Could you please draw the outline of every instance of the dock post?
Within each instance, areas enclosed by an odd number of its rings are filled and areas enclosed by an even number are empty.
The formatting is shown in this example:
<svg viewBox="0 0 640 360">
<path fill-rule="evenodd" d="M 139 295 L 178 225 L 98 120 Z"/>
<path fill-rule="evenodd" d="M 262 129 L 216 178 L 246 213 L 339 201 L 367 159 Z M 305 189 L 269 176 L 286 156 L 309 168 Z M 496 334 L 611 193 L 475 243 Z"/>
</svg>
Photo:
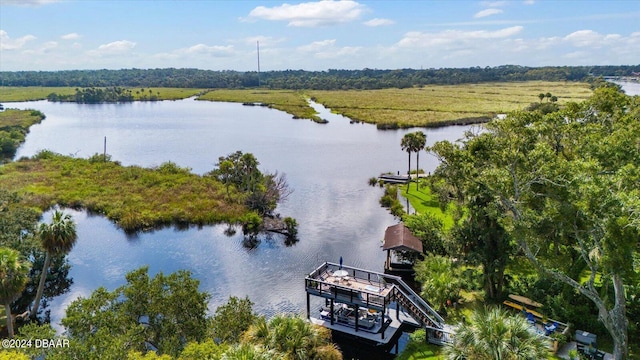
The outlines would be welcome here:
<svg viewBox="0 0 640 360">
<path fill-rule="evenodd" d="M 358 322 L 359 314 L 359 305 L 355 304 L 355 331 L 358 332 L 359 328 L 359 320 Z"/>
<path fill-rule="evenodd" d="M 307 315 L 307 319 L 310 319 L 310 296 L 309 292 L 306 292 L 306 297 Z"/>
<path fill-rule="evenodd" d="M 334 303 L 333 299 L 330 299 L 330 309 L 331 325 L 334 325 Z"/>
</svg>

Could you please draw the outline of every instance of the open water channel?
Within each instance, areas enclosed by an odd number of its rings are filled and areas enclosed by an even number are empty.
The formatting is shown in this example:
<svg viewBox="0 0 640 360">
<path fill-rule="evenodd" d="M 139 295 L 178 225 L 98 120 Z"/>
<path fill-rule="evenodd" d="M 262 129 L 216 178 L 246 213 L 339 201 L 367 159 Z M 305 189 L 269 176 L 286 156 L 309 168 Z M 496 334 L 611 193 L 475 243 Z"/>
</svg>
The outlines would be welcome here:
<svg viewBox="0 0 640 360">
<path fill-rule="evenodd" d="M 219 157 L 240 150 L 253 153 L 259 161 L 261 170 L 285 172 L 294 193 L 276 210 L 283 215 L 295 217 L 299 224 L 299 242 L 287 247 L 281 238 L 263 238 L 257 246 L 250 248 L 244 245 L 241 231 L 230 237 L 224 234 L 225 225 L 185 229 L 167 228 L 129 236 L 105 218 L 67 209 L 77 223 L 78 241 L 68 257 L 73 284 L 68 292 L 49 302 L 52 324 L 58 329 L 68 304 L 80 296 L 88 296 L 101 285 L 111 291 L 125 283 L 125 273 L 146 265 L 151 275 L 187 269 L 201 282 L 201 290 L 211 294 L 210 311 L 224 303 L 231 295 L 251 298 L 257 312 L 268 316 L 281 312 L 303 313 L 305 309 L 304 276 L 325 261 L 337 262 L 342 255 L 346 265 L 382 272 L 385 255 L 380 247 L 386 227 L 398 221 L 378 204 L 383 189 L 367 185 L 368 179 L 388 171 L 407 171 L 407 153 L 400 149 L 401 137 L 410 130 L 377 130 L 374 125 L 350 123 L 349 119 L 333 114 L 318 105 L 314 105 L 328 124 L 319 124 L 306 120 L 293 120 L 289 114 L 267 108 L 186 99 L 173 101 L 88 105 L 68 103 L 33 102 L 7 103 L 5 107 L 40 110 L 48 117 L 40 124 L 34 126 L 15 157 L 31 156 L 43 149 L 79 157 L 87 157 L 103 151 L 104 138 L 107 137 L 107 153 L 124 165 L 155 166 L 167 161 L 172 161 L 199 174 L 210 172 Z M 427 145 L 442 140 L 458 141 L 471 126 L 455 126 L 438 129 L 422 129 L 427 135 Z M 435 158 L 422 152 L 420 167 L 431 172 L 437 164 Z M 637 84 L 631 84 L 629 93 L 638 93 Z"/>
</svg>

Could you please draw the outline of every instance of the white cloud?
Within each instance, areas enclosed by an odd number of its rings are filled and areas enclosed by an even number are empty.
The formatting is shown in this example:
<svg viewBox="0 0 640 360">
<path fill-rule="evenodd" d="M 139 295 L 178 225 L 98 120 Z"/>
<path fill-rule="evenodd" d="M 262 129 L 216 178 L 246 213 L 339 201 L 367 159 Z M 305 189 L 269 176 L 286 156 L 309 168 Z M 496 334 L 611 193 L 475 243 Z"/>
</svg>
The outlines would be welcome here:
<svg viewBox="0 0 640 360">
<path fill-rule="evenodd" d="M 76 33 L 70 33 L 61 36 L 61 39 L 68 40 L 72 40 L 79 39 L 80 37 L 80 35 Z"/>
<path fill-rule="evenodd" d="M 212 55 L 217 57 L 222 56 L 228 56 L 232 55 L 233 51 L 233 46 L 210 46 L 203 44 L 198 44 L 185 49 L 178 50 L 178 53 L 191 54 L 201 54 Z"/>
<path fill-rule="evenodd" d="M 308 56 L 309 54 L 318 59 L 343 59 L 354 56 L 361 51 L 362 47 L 351 47 L 347 46 L 343 47 L 336 47 L 336 39 L 326 39 L 328 40 L 316 41 L 306 45 L 300 46 L 296 48 L 297 51 L 306 54 L 303 56 Z"/>
<path fill-rule="evenodd" d="M 15 39 L 11 39 L 6 31 L 0 29 L 0 50 L 16 50 L 21 48 L 29 41 L 34 40 L 37 38 L 32 35 L 26 35 L 22 37 Z"/>
<path fill-rule="evenodd" d="M 244 44 L 252 46 L 256 45 L 257 42 L 259 42 L 261 46 L 272 46 L 279 43 L 286 41 L 286 39 L 284 38 L 277 38 L 265 36 L 255 36 L 253 37 L 249 37 L 233 42 L 238 42 Z"/>
<path fill-rule="evenodd" d="M 590 30 L 579 30 L 568 35 L 564 37 L 564 40 L 571 43 L 573 46 L 580 47 L 588 47 L 597 45 L 604 40 L 604 36 L 594 31 Z"/>
<path fill-rule="evenodd" d="M 301 46 L 298 47 L 297 50 L 302 51 L 313 52 L 318 51 L 322 49 L 324 49 L 330 46 L 334 46 L 336 41 L 335 39 L 327 39 L 329 40 L 316 41 L 311 43 L 307 45 Z"/>
<path fill-rule="evenodd" d="M 480 11 L 473 16 L 475 18 L 481 18 L 489 16 L 503 13 L 503 10 L 494 8 L 491 8 L 487 9 Z"/>
<path fill-rule="evenodd" d="M 44 43 L 42 49 L 45 51 L 53 49 L 58 47 L 58 42 L 54 41 L 49 41 Z"/>
<path fill-rule="evenodd" d="M 5 5 L 12 5 L 27 6 L 31 6 L 46 5 L 47 4 L 59 2 L 59 0 L 2 0 L 2 4 Z"/>
<path fill-rule="evenodd" d="M 361 49 L 361 47 L 344 47 L 340 48 L 326 51 L 316 52 L 315 56 L 320 59 L 335 59 L 340 58 L 351 57 L 356 56 Z"/>
<path fill-rule="evenodd" d="M 535 4 L 535 0 L 524 0 L 523 3 L 523 4 L 527 5 L 531 5 Z"/>
<path fill-rule="evenodd" d="M 481 4 L 482 6 L 487 7 L 502 7 L 507 5 L 508 3 L 508 1 L 482 1 Z"/>
<path fill-rule="evenodd" d="M 395 21 L 389 19 L 375 18 L 362 23 L 364 24 L 364 25 L 373 27 L 390 25 L 395 24 Z"/>
<path fill-rule="evenodd" d="M 125 53 L 132 49 L 136 46 L 137 43 L 126 40 L 121 40 L 101 45 L 95 50 L 89 52 L 88 54 L 92 56 L 113 55 L 117 55 Z"/>
<path fill-rule="evenodd" d="M 447 30 L 435 33 L 409 32 L 396 44 L 400 47 L 426 47 L 430 46 L 454 43 L 463 43 L 471 40 L 494 39 L 507 38 L 522 32 L 523 26 L 514 26 L 494 31 L 481 30 L 473 31 Z"/>
<path fill-rule="evenodd" d="M 294 5 L 286 4 L 269 8 L 264 6 L 258 6 L 249 13 L 249 17 L 275 21 L 287 21 L 289 26 L 300 27 L 311 27 L 331 25 L 346 23 L 359 19 L 366 7 L 355 1 L 347 0 L 336 1 L 330 0 L 322 0 L 324 1 L 302 3 Z"/>
</svg>

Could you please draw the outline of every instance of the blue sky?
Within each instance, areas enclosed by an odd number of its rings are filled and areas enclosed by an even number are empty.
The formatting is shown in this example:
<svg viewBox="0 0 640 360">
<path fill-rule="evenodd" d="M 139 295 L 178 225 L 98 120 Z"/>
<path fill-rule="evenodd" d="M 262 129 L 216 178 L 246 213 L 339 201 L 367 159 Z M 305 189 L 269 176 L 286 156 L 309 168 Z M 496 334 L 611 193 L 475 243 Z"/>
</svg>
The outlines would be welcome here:
<svg viewBox="0 0 640 360">
<path fill-rule="evenodd" d="M 640 65 L 640 1 L 519 0 L 507 1 L 350 1 L 226 1 L 204 0 L 161 1 L 143 0 L 0 0 L 0 71 L 145 68 L 189 68 L 248 71 L 257 69 L 256 43 L 260 43 L 261 70 L 313 70 L 373 68 L 380 69 L 492 66 L 511 64 L 527 66 L 596 65 Z"/>
</svg>

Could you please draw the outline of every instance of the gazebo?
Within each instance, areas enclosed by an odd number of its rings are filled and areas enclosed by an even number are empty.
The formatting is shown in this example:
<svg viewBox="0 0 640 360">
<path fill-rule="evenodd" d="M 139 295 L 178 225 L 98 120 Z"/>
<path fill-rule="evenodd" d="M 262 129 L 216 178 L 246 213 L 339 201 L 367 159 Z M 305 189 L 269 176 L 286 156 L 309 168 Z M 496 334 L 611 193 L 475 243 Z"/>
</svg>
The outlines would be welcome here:
<svg viewBox="0 0 640 360">
<path fill-rule="evenodd" d="M 398 266 L 402 264 L 393 264 L 391 258 L 391 250 L 402 251 L 416 252 L 421 255 L 423 251 L 423 246 L 422 241 L 412 234 L 410 230 L 402 223 L 387 227 L 384 238 L 383 249 L 387 251 L 387 258 L 385 264 L 385 270 L 400 270 Z"/>
</svg>

